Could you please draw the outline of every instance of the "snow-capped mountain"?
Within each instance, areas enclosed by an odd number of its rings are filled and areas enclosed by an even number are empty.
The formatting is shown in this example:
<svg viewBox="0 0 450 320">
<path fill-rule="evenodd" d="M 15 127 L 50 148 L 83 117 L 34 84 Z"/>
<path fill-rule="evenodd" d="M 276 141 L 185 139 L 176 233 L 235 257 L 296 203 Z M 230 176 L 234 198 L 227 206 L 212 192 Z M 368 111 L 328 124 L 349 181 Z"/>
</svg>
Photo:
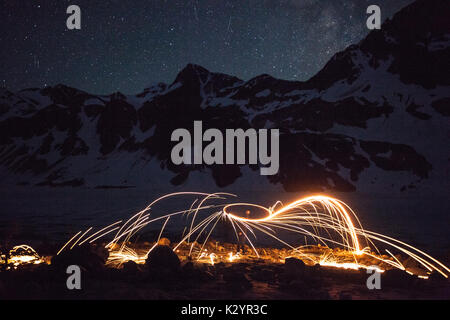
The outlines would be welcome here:
<svg viewBox="0 0 450 320">
<path fill-rule="evenodd" d="M 96 95 L 62 85 L 40 89 L 27 89 L 16 92 L 0 89 L 0 177 L 4 185 L 11 184 L 91 186 L 132 186 L 145 184 L 188 185 L 194 180 L 222 187 L 238 184 L 251 188 L 250 184 L 282 187 L 288 191 L 324 191 L 383 190 L 387 192 L 419 188 L 435 190 L 436 186 L 449 190 L 450 162 L 450 19 L 450 2 L 445 0 L 417 1 L 403 9 L 360 42 L 338 53 L 311 79 L 304 82 L 280 80 L 265 74 L 246 81 L 228 75 L 211 72 L 198 65 L 188 64 L 171 84 L 158 83 L 137 95 L 112 94 L 107 96 Z M 238 165 L 174 165 L 169 158 L 174 143 L 170 141 L 171 132 L 178 128 L 192 129 L 194 120 L 203 120 L 203 128 L 280 128 L 280 170 L 275 176 L 260 176 L 256 166 Z"/>
</svg>

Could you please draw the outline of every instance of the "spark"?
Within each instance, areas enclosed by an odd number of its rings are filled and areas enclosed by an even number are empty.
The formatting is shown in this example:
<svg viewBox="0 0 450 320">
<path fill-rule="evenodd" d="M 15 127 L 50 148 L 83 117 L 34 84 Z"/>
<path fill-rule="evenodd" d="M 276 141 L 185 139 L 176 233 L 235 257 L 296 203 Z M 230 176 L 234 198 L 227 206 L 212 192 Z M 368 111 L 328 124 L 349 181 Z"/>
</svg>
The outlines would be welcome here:
<svg viewBox="0 0 450 320">
<path fill-rule="evenodd" d="M 214 260 L 216 257 L 217 256 L 213 253 L 212 252 L 209 256 L 211 265 L 214 265 Z"/>
<path fill-rule="evenodd" d="M 37 253 L 32 247 L 28 245 L 23 244 L 13 247 L 9 252 L 9 257 L 7 260 L 7 264 L 11 264 L 15 267 L 20 265 L 31 264 L 39 264 L 44 262 L 44 259 L 40 257 Z"/>
<path fill-rule="evenodd" d="M 235 260 L 239 259 L 240 255 L 239 253 L 233 254 L 231 251 L 228 256 L 228 260 L 229 262 L 233 262 Z"/>
<path fill-rule="evenodd" d="M 422 267 L 420 271 L 414 270 L 415 275 L 426 280 L 431 272 L 437 272 L 447 279 L 450 269 L 442 263 L 428 254 L 404 242 L 376 232 L 364 230 L 355 212 L 341 200 L 324 195 L 314 195 L 298 199 L 285 205 L 279 201 L 268 207 L 257 204 L 241 202 L 230 202 L 228 197 L 237 197 L 233 194 L 225 193 L 178 192 L 165 195 L 154 200 L 146 207 L 124 222 L 118 221 L 89 236 L 90 228 L 79 237 L 81 231 L 71 238 L 60 250 L 58 254 L 67 248 L 69 243 L 77 239 L 68 250 L 72 249 L 77 243 L 82 246 L 89 238 L 91 243 L 106 236 L 117 229 L 115 236 L 105 246 L 110 252 L 107 265 L 118 266 L 131 259 L 137 263 L 144 263 L 150 251 L 155 248 L 162 234 L 177 217 L 184 218 L 186 224 L 178 242 L 171 247 L 176 253 L 184 252 L 186 256 L 196 255 L 196 260 L 214 265 L 219 262 L 231 263 L 239 259 L 265 258 L 274 261 L 282 261 L 289 256 L 297 257 L 309 264 L 346 269 L 374 269 L 382 272 L 389 269 L 396 268 L 411 273 L 391 251 L 392 250 L 414 260 Z M 251 252 L 241 251 L 224 253 L 210 248 L 210 243 L 219 222 L 227 222 L 230 233 L 235 235 L 237 248 L 242 247 L 243 241 Z M 154 244 L 140 253 L 129 247 L 137 234 L 157 221 L 162 221 L 163 225 Z M 160 215 L 154 218 L 154 206 L 164 200 L 182 196 L 189 196 L 197 198 L 186 209 Z M 285 248 L 285 255 L 265 254 L 256 243 L 260 238 L 274 240 Z M 234 209 L 249 208 L 264 212 L 265 216 L 258 218 L 245 217 L 236 215 Z M 389 256 L 380 254 L 383 249 Z"/>
<path fill-rule="evenodd" d="M 57 253 L 56 255 L 59 255 L 69 243 L 81 233 L 81 231 L 80 231 L 74 235 L 71 239 L 69 239 Z"/>
</svg>

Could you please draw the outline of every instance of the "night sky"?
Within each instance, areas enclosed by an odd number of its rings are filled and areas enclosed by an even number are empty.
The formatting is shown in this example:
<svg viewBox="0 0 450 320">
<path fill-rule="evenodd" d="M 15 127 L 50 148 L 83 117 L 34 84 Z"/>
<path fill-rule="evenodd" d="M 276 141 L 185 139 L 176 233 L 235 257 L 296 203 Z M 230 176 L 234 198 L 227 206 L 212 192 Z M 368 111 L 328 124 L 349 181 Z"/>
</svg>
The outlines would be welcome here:
<svg viewBox="0 0 450 320">
<path fill-rule="evenodd" d="M 370 0 L 337 1 L 333 0 L 244 0 L 229 1 L 221 0 L 157 0 L 137 1 L 115 0 L 90 1 L 78 0 L 64 1 L 11 0 L 0 2 L 0 38 L 1 50 L 0 85 L 15 90 L 31 87 L 40 87 L 61 83 L 94 93 L 110 93 L 117 91 L 133 94 L 157 82 L 171 83 L 179 71 L 188 63 L 199 64 L 212 71 L 230 74 L 246 80 L 263 73 L 267 73 L 279 78 L 297 80 L 306 80 L 320 70 L 333 54 L 360 40 L 367 34 L 366 22 L 366 7 L 374 2 Z M 71 4 L 80 5 L 82 26 L 81 30 L 68 30 L 66 26 L 66 7 Z M 413 0 L 376 0 L 381 8 L 383 21 Z"/>
</svg>

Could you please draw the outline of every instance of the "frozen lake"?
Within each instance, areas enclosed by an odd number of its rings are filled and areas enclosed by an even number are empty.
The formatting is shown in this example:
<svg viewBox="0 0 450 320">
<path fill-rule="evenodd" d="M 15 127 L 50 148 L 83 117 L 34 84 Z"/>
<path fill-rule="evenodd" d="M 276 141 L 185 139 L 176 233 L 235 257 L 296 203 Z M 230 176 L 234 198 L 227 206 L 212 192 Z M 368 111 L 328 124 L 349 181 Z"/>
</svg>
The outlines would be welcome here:
<svg viewBox="0 0 450 320">
<path fill-rule="evenodd" d="M 0 240 L 13 245 L 23 242 L 31 243 L 43 240 L 59 244 L 64 242 L 77 232 L 92 227 L 102 227 L 121 219 L 126 220 L 159 196 L 167 193 L 150 188 L 146 190 L 141 188 L 119 189 L 54 188 L 44 187 L 14 187 L 1 189 L 0 208 Z M 346 202 L 357 214 L 365 229 L 385 234 L 406 242 L 435 255 L 448 258 L 450 251 L 450 242 L 449 223 L 450 201 L 446 197 L 411 195 L 389 195 L 356 193 L 329 194 Z M 277 193 L 240 191 L 237 198 L 229 198 L 229 202 L 249 202 L 259 204 L 267 207 L 273 205 L 278 199 L 286 203 L 310 194 L 275 192 Z M 155 207 L 151 214 L 155 217 L 178 210 L 188 209 L 195 197 L 191 196 L 167 200 Z M 174 223 L 170 227 L 182 231 L 183 225 Z M 182 190 L 186 191 L 206 191 L 204 190 Z"/>
</svg>

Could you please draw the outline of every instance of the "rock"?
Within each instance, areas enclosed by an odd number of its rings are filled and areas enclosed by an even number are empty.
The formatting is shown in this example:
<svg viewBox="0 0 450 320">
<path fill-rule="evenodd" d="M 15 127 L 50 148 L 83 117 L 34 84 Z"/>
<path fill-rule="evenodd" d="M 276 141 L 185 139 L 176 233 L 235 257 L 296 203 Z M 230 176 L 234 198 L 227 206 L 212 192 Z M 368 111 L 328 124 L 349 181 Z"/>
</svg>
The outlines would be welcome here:
<svg viewBox="0 0 450 320">
<path fill-rule="evenodd" d="M 122 269 L 124 272 L 134 274 L 139 272 L 140 271 L 137 263 L 131 260 L 126 262 L 123 265 L 123 269 Z"/>
<path fill-rule="evenodd" d="M 304 277 L 305 267 L 305 265 L 303 261 L 299 259 L 290 257 L 292 258 L 286 258 L 285 260 L 284 269 L 284 273 L 287 278 L 295 279 Z"/>
<path fill-rule="evenodd" d="M 154 272 L 162 273 L 166 273 L 175 272 L 180 270 L 180 261 L 178 257 L 169 246 L 162 245 L 158 245 L 150 252 L 146 260 L 145 264 L 149 271 Z"/>
<path fill-rule="evenodd" d="M 58 255 L 52 257 L 51 262 L 52 268 L 58 269 L 62 269 L 66 270 L 68 266 L 73 265 L 77 265 L 91 272 L 97 272 L 103 270 L 108 256 L 108 251 L 103 247 L 92 245 L 86 245 L 84 246 L 77 246 L 71 250 L 67 249 Z"/>
</svg>

